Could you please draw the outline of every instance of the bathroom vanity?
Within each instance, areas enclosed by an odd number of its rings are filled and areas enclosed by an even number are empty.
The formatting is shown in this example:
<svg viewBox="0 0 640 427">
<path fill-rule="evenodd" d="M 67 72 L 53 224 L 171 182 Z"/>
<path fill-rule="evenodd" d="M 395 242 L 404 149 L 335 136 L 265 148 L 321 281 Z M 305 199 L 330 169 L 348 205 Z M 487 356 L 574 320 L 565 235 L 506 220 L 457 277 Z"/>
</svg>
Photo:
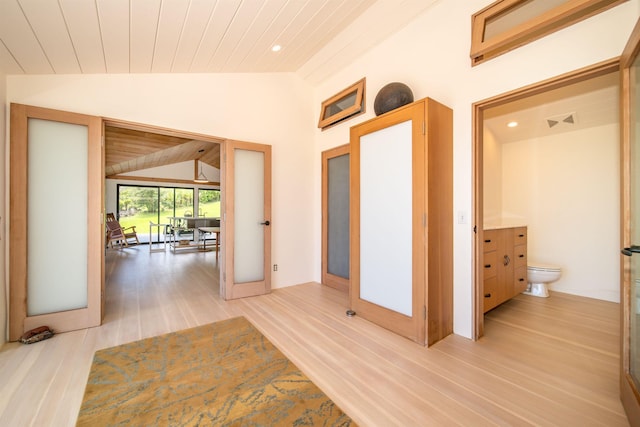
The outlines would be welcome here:
<svg viewBox="0 0 640 427">
<path fill-rule="evenodd" d="M 483 241 L 483 275 L 484 313 L 526 290 L 527 284 L 527 226 L 485 226 Z"/>
</svg>

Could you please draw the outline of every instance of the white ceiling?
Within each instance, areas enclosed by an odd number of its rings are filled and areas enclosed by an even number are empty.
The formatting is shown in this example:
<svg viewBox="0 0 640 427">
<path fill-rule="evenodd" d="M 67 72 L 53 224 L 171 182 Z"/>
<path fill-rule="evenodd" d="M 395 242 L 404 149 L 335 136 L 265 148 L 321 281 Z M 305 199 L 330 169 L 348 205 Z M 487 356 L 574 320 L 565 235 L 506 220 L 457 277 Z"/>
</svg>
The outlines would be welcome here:
<svg viewBox="0 0 640 427">
<path fill-rule="evenodd" d="M 439 0 L 0 0 L 0 73 L 11 74 L 169 73 L 254 72 L 295 72 L 313 84 L 320 82 L 378 43 L 404 26 Z M 617 75 L 613 75 L 538 96 L 487 111 L 485 124 L 501 142 L 509 142 L 618 121 Z M 549 129 L 546 119 L 572 114 L 577 121 L 573 126 L 560 121 L 559 125 Z M 504 125 L 511 120 L 517 120 L 521 125 L 511 130 Z M 274 44 L 282 44 L 282 51 L 275 53 L 270 50 Z"/>
<path fill-rule="evenodd" d="M 409 22 L 437 0 L 0 0 L 0 71 L 7 74 L 165 73 L 258 72 L 300 72 L 303 78 L 320 81 Z M 282 50 L 277 53 L 270 51 L 274 44 L 281 44 Z M 314 61 L 301 69 L 315 55 Z"/>
<path fill-rule="evenodd" d="M 525 140 L 600 126 L 619 123 L 619 73 L 615 72 L 579 83 L 526 98 L 486 110 L 484 117 L 484 123 L 486 127 L 501 144 Z M 517 121 L 519 126 L 512 128 L 506 127 L 509 121 Z M 569 116 L 573 116 L 573 123 L 564 122 Z M 558 123 L 553 126 L 549 126 L 548 119 Z"/>
</svg>

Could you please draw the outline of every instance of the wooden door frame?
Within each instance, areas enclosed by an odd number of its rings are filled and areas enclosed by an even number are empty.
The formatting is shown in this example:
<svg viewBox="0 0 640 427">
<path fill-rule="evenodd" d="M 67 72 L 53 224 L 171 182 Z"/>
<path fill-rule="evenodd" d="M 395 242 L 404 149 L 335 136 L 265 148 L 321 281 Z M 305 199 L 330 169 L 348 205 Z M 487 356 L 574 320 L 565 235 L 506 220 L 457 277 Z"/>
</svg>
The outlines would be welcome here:
<svg viewBox="0 0 640 427">
<path fill-rule="evenodd" d="M 26 217 L 17 213 L 12 209 L 26 197 L 26 170 L 22 170 L 16 180 L 11 174 L 9 185 L 10 208 L 9 213 L 9 230 L 8 241 L 9 271 L 26 271 Z M 99 127 L 102 133 L 98 138 L 103 138 L 105 125 L 147 132 L 224 144 L 225 138 L 145 124 L 118 119 L 83 115 L 87 117 L 94 117 L 102 121 Z M 23 326 L 15 316 L 26 312 L 26 293 L 20 290 L 16 291 L 12 287 L 10 278 L 9 317 L 9 341 L 16 341 L 22 334 Z M 104 251 L 101 251 L 102 255 L 99 265 L 101 281 L 99 297 L 99 325 L 104 314 L 105 306 L 105 284 Z M 99 194 L 101 198 L 101 205 L 100 210 L 104 219 L 105 213 L 104 143 L 101 143 L 102 160 L 100 167 L 101 183 L 101 190 Z M 27 156 L 26 147 L 11 147 L 10 156 L 16 154 L 23 157 Z M 47 116 L 47 109 L 39 107 L 25 106 L 33 111 L 55 120 L 55 118 Z M 21 261 L 14 259 L 12 254 L 24 254 L 25 260 Z M 100 246 L 105 247 L 104 234 L 101 227 L 100 238 Z M 10 132 L 18 132 L 24 134 L 27 129 L 15 129 L 10 125 Z M 14 153 L 14 148 L 18 148 L 20 152 Z M 70 113 L 79 116 L 84 116 L 79 113 Z M 61 114 L 70 114 L 61 110 Z M 220 272 L 222 277 L 222 268 Z"/>
<path fill-rule="evenodd" d="M 473 255 L 473 339 L 478 340 L 484 333 L 483 292 L 483 234 L 483 147 L 484 110 L 542 93 L 571 85 L 620 70 L 620 58 L 616 57 L 530 85 L 490 98 L 474 103 L 472 107 L 473 144 L 472 148 L 473 164 L 473 222 L 474 226 Z"/>
<path fill-rule="evenodd" d="M 621 154 L 621 247 L 628 247 L 639 242 L 631 242 L 631 150 L 633 134 L 629 125 L 632 123 L 631 112 L 632 101 L 630 96 L 631 84 L 631 77 L 629 69 L 640 53 L 640 18 L 634 28 L 620 59 L 621 83 Z M 635 386 L 630 374 L 630 350 L 631 286 L 631 257 L 621 256 L 621 279 L 620 296 L 621 300 L 620 321 L 621 326 L 620 335 L 621 343 L 620 366 L 620 395 L 623 406 L 632 425 L 640 419 L 640 392 Z"/>
<path fill-rule="evenodd" d="M 321 283 L 344 292 L 349 292 L 350 279 L 341 277 L 328 272 L 328 160 L 345 155 L 350 155 L 350 144 L 346 144 L 321 152 L 322 160 L 322 262 Z"/>
</svg>

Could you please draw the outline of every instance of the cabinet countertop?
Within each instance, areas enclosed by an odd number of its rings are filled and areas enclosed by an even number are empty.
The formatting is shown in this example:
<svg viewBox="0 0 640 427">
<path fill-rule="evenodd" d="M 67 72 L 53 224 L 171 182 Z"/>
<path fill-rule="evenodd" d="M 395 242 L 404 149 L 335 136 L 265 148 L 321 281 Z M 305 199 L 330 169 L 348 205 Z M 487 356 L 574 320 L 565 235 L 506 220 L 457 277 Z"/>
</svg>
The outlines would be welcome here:
<svg viewBox="0 0 640 427">
<path fill-rule="evenodd" d="M 483 231 L 494 230 L 512 228 L 523 227 L 527 227 L 527 225 L 523 223 L 515 222 L 505 222 L 501 223 L 497 223 L 485 224 L 483 227 Z"/>
</svg>

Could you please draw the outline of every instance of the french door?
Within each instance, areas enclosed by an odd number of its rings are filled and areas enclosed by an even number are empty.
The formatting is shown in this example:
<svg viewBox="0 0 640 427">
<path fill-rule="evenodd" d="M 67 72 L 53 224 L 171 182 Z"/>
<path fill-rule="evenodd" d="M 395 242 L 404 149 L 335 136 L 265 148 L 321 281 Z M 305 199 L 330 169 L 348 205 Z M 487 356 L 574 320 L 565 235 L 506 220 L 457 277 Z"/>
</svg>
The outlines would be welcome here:
<svg viewBox="0 0 640 427">
<path fill-rule="evenodd" d="M 226 141 L 222 146 L 222 172 L 221 176 L 222 212 L 221 224 L 222 232 L 222 254 L 223 258 L 220 285 L 221 294 L 226 300 L 266 294 L 271 290 L 271 146 L 253 143 L 233 141 Z"/>
<path fill-rule="evenodd" d="M 15 341 L 26 331 L 45 324 L 58 332 L 97 326 L 101 323 L 102 312 L 101 297 L 103 289 L 103 171 L 102 118 L 12 103 L 10 124 L 10 164 L 9 271 L 10 292 L 9 307 L 9 340 Z"/>
<path fill-rule="evenodd" d="M 622 313 L 621 332 L 621 399 L 631 425 L 640 425 L 640 215 L 640 58 L 638 54 L 640 50 L 640 21 L 639 19 L 621 58 L 622 116 L 622 168 L 623 174 L 622 185 L 623 191 L 622 198 L 623 202 L 621 223 L 623 228 L 622 233 L 623 252 L 622 261 L 621 312 Z"/>
</svg>

